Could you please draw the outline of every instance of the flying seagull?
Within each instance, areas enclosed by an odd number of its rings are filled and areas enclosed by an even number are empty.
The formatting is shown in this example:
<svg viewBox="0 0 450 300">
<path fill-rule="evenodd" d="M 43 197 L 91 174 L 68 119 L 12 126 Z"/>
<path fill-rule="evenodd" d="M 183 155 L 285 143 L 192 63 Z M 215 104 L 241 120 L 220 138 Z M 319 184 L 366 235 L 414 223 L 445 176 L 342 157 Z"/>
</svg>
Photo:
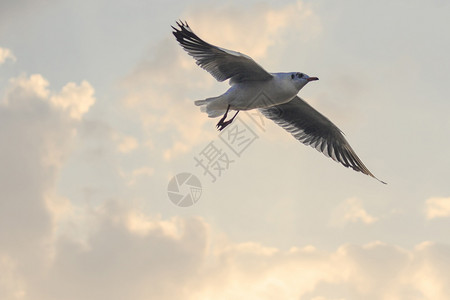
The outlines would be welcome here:
<svg viewBox="0 0 450 300">
<path fill-rule="evenodd" d="M 317 77 L 312 77 L 300 72 L 276 73 L 269 73 L 265 70 L 250 57 L 244 54 L 212 45 L 199 38 L 190 28 L 187 22 L 177 21 L 178 28 L 172 26 L 174 35 L 184 50 L 196 60 L 197 65 L 209 72 L 215 79 L 221 82 L 229 79 L 230 88 L 221 96 L 194 101 L 210 118 L 222 116 L 216 126 L 220 131 L 233 122 L 240 110 L 258 109 L 264 116 L 272 120 L 283 128 L 304 144 L 315 148 L 329 157 L 345 166 L 372 177 L 385 184 L 371 173 L 359 158 L 344 137 L 342 131 L 327 118 L 296 95 L 308 82 L 319 80 Z M 236 111 L 232 119 L 226 120 L 230 110 Z"/>
</svg>

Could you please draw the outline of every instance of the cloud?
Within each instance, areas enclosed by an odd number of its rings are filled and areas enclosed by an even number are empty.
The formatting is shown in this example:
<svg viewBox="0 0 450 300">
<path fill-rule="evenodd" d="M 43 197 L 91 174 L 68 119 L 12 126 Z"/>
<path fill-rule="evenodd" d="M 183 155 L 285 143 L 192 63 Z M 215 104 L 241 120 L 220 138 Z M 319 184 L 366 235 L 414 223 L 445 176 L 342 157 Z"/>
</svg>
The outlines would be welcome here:
<svg viewBox="0 0 450 300">
<path fill-rule="evenodd" d="M 76 83 L 72 82 L 67 83 L 62 89 L 61 92 L 57 93 L 50 98 L 50 100 L 55 106 L 67 111 L 72 118 L 79 120 L 89 109 L 95 102 L 94 94 L 94 90 L 92 86 L 86 81 L 82 81 L 79 87 Z"/>
<path fill-rule="evenodd" d="M 193 101 L 199 96 L 198 91 L 202 91 L 206 87 L 204 78 L 199 79 L 195 74 L 196 65 L 189 57 L 180 55 L 175 41 L 163 41 L 157 48 L 153 57 L 141 62 L 129 76 L 124 80 L 123 85 L 128 95 L 122 100 L 126 107 L 138 115 L 144 133 L 142 144 L 151 144 L 158 145 L 157 151 L 161 157 L 168 161 L 182 154 L 186 153 L 195 145 L 201 141 L 207 140 L 208 136 L 212 137 L 215 132 L 211 131 L 209 135 L 204 133 L 203 124 L 208 121 L 207 117 L 201 114 L 198 108 L 194 106 Z"/>
<path fill-rule="evenodd" d="M 141 178 L 144 178 L 153 176 L 155 171 L 152 167 L 145 166 L 133 170 L 129 173 L 127 173 L 123 171 L 120 172 L 120 175 L 127 181 L 126 184 L 127 186 L 131 186 L 136 184 Z"/>
<path fill-rule="evenodd" d="M 117 148 L 119 152 L 124 153 L 128 153 L 136 149 L 139 145 L 139 144 L 138 140 L 134 137 L 116 133 L 113 134 L 113 139 L 118 143 Z"/>
<path fill-rule="evenodd" d="M 42 278 L 32 278 L 10 268 L 23 294 L 33 299 L 127 299 L 291 299 L 320 299 L 324 300 L 345 299 L 422 299 L 445 300 L 450 290 L 447 283 L 450 278 L 450 262 L 444 259 L 450 255 L 450 247 L 425 241 L 410 250 L 380 242 L 374 242 L 363 245 L 342 245 L 333 251 L 324 251 L 312 246 L 296 247 L 286 250 L 265 246 L 256 242 L 233 242 L 215 230 L 203 219 L 196 217 L 176 217 L 164 219 L 160 216 L 143 214 L 139 204 L 118 200 L 110 200 L 96 207 L 86 208 L 90 228 L 85 244 L 68 235 L 63 235 L 54 243 L 55 255 L 52 261 L 47 264 Z M 81 226 L 79 220 L 74 219 L 72 226 Z"/>
<path fill-rule="evenodd" d="M 25 291 L 24 293 L 25 288 L 24 283 L 21 278 L 17 269 L 17 265 L 9 256 L 2 254 L 4 255 L 0 255 L 0 270 L 2 270 L 2 276 L 0 276 L 0 297 L 3 299 L 9 299 L 10 296 L 15 299 L 23 298 Z"/>
<path fill-rule="evenodd" d="M 51 258 L 51 242 L 56 229 L 48 207 L 48 197 L 54 194 L 59 171 L 70 154 L 78 124 L 67 112 L 54 105 L 49 98 L 56 93 L 49 89 L 49 83 L 40 73 L 29 76 L 23 75 L 9 80 L 3 97 L 0 102 L 0 139 L 2 143 L 0 150 L 0 181 L 2 185 L 0 192 L 0 265 L 2 271 L 0 278 L 0 295 L 2 299 L 21 299 L 31 297 L 26 292 L 29 279 L 35 277 L 37 270 L 42 270 Z"/>
<path fill-rule="evenodd" d="M 331 222 L 335 225 L 342 225 L 348 223 L 356 223 L 360 222 L 366 224 L 371 224 L 377 221 L 379 219 L 369 214 L 363 207 L 361 200 L 356 198 L 349 198 L 343 202 L 335 209 L 333 213 Z"/>
<path fill-rule="evenodd" d="M 57 168 L 34 180 L 51 180 L 44 190 L 27 190 L 27 205 L 34 203 L 34 210 L 40 208 L 40 217 L 45 226 L 17 230 L 11 223 L 8 228 L 14 228 L 16 235 L 22 236 L 28 230 L 33 230 L 33 237 L 36 242 L 27 239 L 25 251 L 18 252 L 22 247 L 3 238 L 0 250 L 0 265 L 2 272 L 0 279 L 0 294 L 3 299 L 105 299 L 253 299 L 319 299 L 324 300 L 347 299 L 422 299 L 445 300 L 450 292 L 450 288 L 447 283 L 450 279 L 450 246 L 424 242 L 411 249 L 407 249 L 377 241 L 363 245 L 344 244 L 331 251 L 322 250 L 310 245 L 285 250 L 252 241 L 233 242 L 203 219 L 198 217 L 180 217 L 164 218 L 159 215 L 144 213 L 143 203 L 134 201 L 111 199 L 97 205 L 87 204 L 74 205 L 68 198 L 56 197 L 42 201 L 43 195 L 54 189 Z M 137 177 L 152 170 L 142 168 L 133 172 Z M 55 236 L 50 224 L 58 228 L 59 235 Z"/>
<path fill-rule="evenodd" d="M 111 122 L 97 118 L 92 117 L 83 119 L 80 125 L 79 130 L 80 139 L 83 140 L 83 155 L 90 160 L 104 158 L 107 156 L 111 158 L 118 153 L 123 154 L 128 154 L 141 148 L 149 147 L 145 144 L 141 144 L 140 138 L 122 132 L 117 128 L 112 126 Z"/>
<path fill-rule="evenodd" d="M 218 7 L 205 6 L 205 5 L 198 6 L 186 13 L 186 18 L 193 29 L 197 32 L 207 41 L 215 45 L 244 53 L 255 59 L 260 59 L 265 57 L 269 48 L 274 45 L 281 50 L 286 34 L 295 33 L 297 41 L 307 41 L 317 36 L 322 32 L 320 18 L 314 12 L 310 6 L 302 1 L 296 1 L 292 3 L 280 5 L 254 4 L 246 7 L 231 5 L 225 5 Z"/>
<path fill-rule="evenodd" d="M 112 200 L 94 208 L 88 208 L 86 214 L 91 221 L 89 226 L 90 230 L 85 244 L 69 235 L 61 236 L 56 242 L 54 259 L 47 269 L 45 279 L 27 283 L 34 299 L 97 299 L 101 298 L 116 299 L 146 299 L 150 298 L 161 299 L 184 299 L 190 294 L 182 287 L 195 286 L 195 278 L 207 250 L 208 226 L 199 218 L 174 218 L 164 221 L 158 216 L 148 216 L 129 206 L 129 202 Z M 80 221 L 74 218 L 72 226 L 78 226 Z"/>
<path fill-rule="evenodd" d="M 82 81 L 80 86 L 73 82 L 70 82 L 65 85 L 60 92 L 51 91 L 48 89 L 49 83 L 41 74 L 33 74 L 28 77 L 24 75 L 10 79 L 6 95 L 2 102 L 7 105 L 10 101 L 22 102 L 20 101 L 28 101 L 29 99 L 34 97 L 51 103 L 52 107 L 66 111 L 71 118 L 78 120 L 84 115 L 95 102 L 94 91 L 93 87 L 86 81 Z"/>
<path fill-rule="evenodd" d="M 94 90 L 88 82 L 84 81 L 79 87 L 74 83 L 69 83 L 63 87 L 62 92 L 57 92 L 49 90 L 49 82 L 40 74 L 33 74 L 28 77 L 24 75 L 10 79 L 6 91 L 4 98 L 0 101 L 5 115 L 4 122 L 12 122 L 4 125 L 12 133 L 16 129 L 19 135 L 23 133 L 29 139 L 23 143 L 40 143 L 45 146 L 45 150 L 41 155 L 40 159 L 48 164 L 59 165 L 65 154 L 64 141 L 70 140 L 75 136 L 76 132 L 75 123 L 71 123 L 72 120 L 79 121 L 83 114 L 87 112 L 96 99 L 93 96 Z M 57 135 L 61 134 L 56 128 L 51 130 L 47 126 L 54 126 L 61 127 L 61 131 L 67 130 L 65 138 L 61 138 Z M 9 119 L 12 114 L 17 114 L 15 121 Z M 30 127 L 26 133 L 24 128 L 28 123 Z M 30 145 L 17 145 L 17 147 L 30 147 Z M 46 140 L 40 141 L 34 141 L 39 137 Z M 14 122 L 21 120 L 21 124 Z"/>
<path fill-rule="evenodd" d="M 430 219 L 446 217 L 450 217 L 450 197 L 444 198 L 446 197 L 432 197 L 434 198 L 430 198 L 425 201 L 425 211 L 427 219 Z"/>
<path fill-rule="evenodd" d="M 2 64 L 8 59 L 14 62 L 16 61 L 16 58 L 13 53 L 10 49 L 0 47 L 0 65 Z"/>
<path fill-rule="evenodd" d="M 7 105 L 11 101 L 15 101 L 15 105 L 21 102 L 28 101 L 33 98 L 43 99 L 43 100 L 47 99 L 50 93 L 49 88 L 48 90 L 49 83 L 42 75 L 38 74 L 34 74 L 27 77 L 24 75 L 10 79 L 7 88 L 7 92 L 2 102 Z"/>
</svg>

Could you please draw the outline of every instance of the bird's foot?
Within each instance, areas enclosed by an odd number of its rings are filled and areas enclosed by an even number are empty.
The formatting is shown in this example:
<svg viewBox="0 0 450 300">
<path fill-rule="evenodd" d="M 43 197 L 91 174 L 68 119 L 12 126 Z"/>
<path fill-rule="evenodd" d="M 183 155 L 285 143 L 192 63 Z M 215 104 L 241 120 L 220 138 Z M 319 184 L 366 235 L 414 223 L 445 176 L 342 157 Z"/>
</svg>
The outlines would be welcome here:
<svg viewBox="0 0 450 300">
<path fill-rule="evenodd" d="M 225 120 L 228 112 L 228 108 L 227 111 L 225 114 L 217 124 L 216 126 L 219 131 L 223 131 L 222 130 L 233 122 L 239 111 L 237 111 L 233 117 L 230 120 L 226 121 Z"/>
<path fill-rule="evenodd" d="M 230 124 L 231 124 L 232 120 L 227 120 L 229 121 L 219 121 L 216 126 L 219 131 L 221 131 Z"/>
<path fill-rule="evenodd" d="M 219 121 L 216 126 L 217 126 L 218 129 L 224 122 L 227 116 L 228 112 L 230 108 L 230 106 L 229 104 L 225 113 L 221 119 Z M 220 128 L 219 130 L 221 130 Z"/>
</svg>

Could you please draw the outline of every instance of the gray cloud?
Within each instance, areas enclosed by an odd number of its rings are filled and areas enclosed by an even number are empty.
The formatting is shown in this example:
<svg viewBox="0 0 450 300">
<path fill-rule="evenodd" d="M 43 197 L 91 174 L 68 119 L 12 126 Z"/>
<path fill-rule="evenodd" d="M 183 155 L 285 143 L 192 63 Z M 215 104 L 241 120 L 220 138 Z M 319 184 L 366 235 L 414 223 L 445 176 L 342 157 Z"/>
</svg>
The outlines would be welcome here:
<svg viewBox="0 0 450 300">
<path fill-rule="evenodd" d="M 16 271 L 24 277 L 34 277 L 38 275 L 50 258 L 49 245 L 54 230 L 51 215 L 47 207 L 47 197 L 55 192 L 55 187 L 60 168 L 69 155 L 76 125 L 74 119 L 59 107 L 52 104 L 49 97 L 51 93 L 47 88 L 48 82 L 40 75 L 36 74 L 29 77 L 22 77 L 11 79 L 4 98 L 0 105 L 0 139 L 2 143 L 0 150 L 0 181 L 2 187 L 0 193 L 0 257 L 4 257 L 5 261 L 11 265 L 10 274 L 4 272 L 3 276 L 10 279 L 4 288 L 13 290 L 13 294 L 21 295 L 20 284 L 16 284 L 15 275 Z M 15 284 L 19 290 L 14 289 Z"/>
<path fill-rule="evenodd" d="M 26 281 L 28 294 L 34 299 L 97 299 L 101 298 L 116 299 L 210 299 L 251 298 L 266 299 L 374 299 L 422 299 L 445 300 L 450 290 L 446 283 L 450 278 L 450 266 L 443 258 L 450 256 L 450 250 L 448 246 L 425 242 L 411 249 L 406 249 L 376 241 L 365 245 L 342 245 L 334 251 L 324 251 L 311 246 L 282 250 L 252 242 L 236 243 L 218 235 L 203 219 L 195 217 L 176 217 L 169 219 L 141 214 L 141 208 L 126 201 L 110 200 L 86 212 L 91 220 L 89 233 L 85 242 L 81 243 L 69 235 L 64 235 L 54 242 L 55 257 L 38 279 Z M 21 274 L 27 280 L 27 274 Z"/>
<path fill-rule="evenodd" d="M 44 281 L 35 286 L 37 294 L 43 299 L 146 299 L 150 298 L 161 299 L 186 299 L 189 295 L 187 287 L 197 285 L 196 280 L 205 256 L 207 245 L 207 228 L 203 222 L 195 218 L 191 219 L 176 219 L 172 221 L 146 221 L 152 223 L 145 235 L 131 232 L 128 226 L 130 209 L 116 201 L 108 201 L 99 208 L 92 212 L 96 228 L 90 235 L 87 241 L 87 246 L 82 246 L 70 237 L 64 236 L 57 241 L 56 248 L 56 256 Z M 172 225 L 180 233 L 173 233 L 167 232 L 166 224 Z"/>
</svg>

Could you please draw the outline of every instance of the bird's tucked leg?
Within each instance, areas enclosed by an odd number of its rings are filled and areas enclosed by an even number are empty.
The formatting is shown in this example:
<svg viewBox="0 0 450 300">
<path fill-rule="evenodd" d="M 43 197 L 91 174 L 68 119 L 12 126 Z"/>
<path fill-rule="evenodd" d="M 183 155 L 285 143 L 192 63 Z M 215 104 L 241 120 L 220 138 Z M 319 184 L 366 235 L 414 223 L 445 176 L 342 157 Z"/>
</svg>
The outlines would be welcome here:
<svg viewBox="0 0 450 300">
<path fill-rule="evenodd" d="M 239 109 L 235 114 L 230 120 L 226 121 L 225 121 L 230 108 L 230 106 L 229 104 L 225 113 L 222 118 L 218 122 L 216 127 L 217 127 L 219 131 L 221 131 L 227 126 L 232 123 L 235 118 L 239 112 Z"/>
</svg>

